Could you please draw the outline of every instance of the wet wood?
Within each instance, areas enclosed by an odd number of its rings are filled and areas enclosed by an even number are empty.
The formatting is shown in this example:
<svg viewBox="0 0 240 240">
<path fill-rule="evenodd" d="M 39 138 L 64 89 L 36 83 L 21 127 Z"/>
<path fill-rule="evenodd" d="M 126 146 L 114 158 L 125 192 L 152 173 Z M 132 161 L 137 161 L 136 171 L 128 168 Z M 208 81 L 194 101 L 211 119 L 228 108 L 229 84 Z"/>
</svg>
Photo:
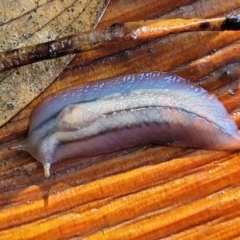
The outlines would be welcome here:
<svg viewBox="0 0 240 240">
<path fill-rule="evenodd" d="M 239 80 L 240 72 L 240 32 L 226 31 L 224 32 L 195 32 L 178 34 L 135 43 L 130 42 L 103 48 L 89 52 L 78 54 L 64 70 L 62 75 L 44 92 L 10 121 L 0 129 L 0 229 L 1 239 L 155 239 L 238 239 L 240 235 L 240 151 L 213 151 L 159 147 L 148 147 L 97 158 L 85 159 L 72 159 L 53 164 L 52 169 L 53 175 L 48 179 L 44 178 L 42 166 L 26 153 L 8 151 L 7 147 L 12 141 L 26 137 L 29 119 L 32 110 L 45 96 L 68 86 L 122 74 L 156 70 L 173 72 L 202 86 L 221 100 L 240 128 L 239 102 L 240 98 Z M 167 4 L 168 1 L 129 1 L 112 1 L 98 27 L 103 28 L 117 22 L 136 21 L 140 19 L 166 18 L 214 17 L 240 14 L 240 2 L 236 0 L 227 2 L 219 0 L 205 1 L 173 1 Z"/>
</svg>

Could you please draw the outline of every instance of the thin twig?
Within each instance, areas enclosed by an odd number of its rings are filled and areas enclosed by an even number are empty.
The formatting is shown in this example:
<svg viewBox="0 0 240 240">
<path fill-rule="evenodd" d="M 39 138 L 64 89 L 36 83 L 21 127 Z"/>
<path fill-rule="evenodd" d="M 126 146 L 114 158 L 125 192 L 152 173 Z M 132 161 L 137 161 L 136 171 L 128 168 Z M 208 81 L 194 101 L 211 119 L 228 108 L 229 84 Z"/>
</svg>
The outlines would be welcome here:
<svg viewBox="0 0 240 240">
<path fill-rule="evenodd" d="M 227 17 L 223 17 L 206 19 L 200 19 L 196 18 L 190 19 L 169 19 L 151 20 L 132 22 L 128 22 L 121 24 L 118 23 L 104 29 L 97 29 L 89 32 L 72 35 L 36 45 L 7 51 L 0 54 L 0 72 L 4 72 L 13 68 L 29 64 L 43 60 L 55 58 L 70 54 L 87 51 L 99 48 L 106 45 L 118 43 L 119 41 L 138 40 L 148 39 L 165 36 L 170 34 L 174 34 L 182 32 L 203 31 L 215 31 L 236 30 L 240 30 L 240 16 L 231 16 Z"/>
</svg>

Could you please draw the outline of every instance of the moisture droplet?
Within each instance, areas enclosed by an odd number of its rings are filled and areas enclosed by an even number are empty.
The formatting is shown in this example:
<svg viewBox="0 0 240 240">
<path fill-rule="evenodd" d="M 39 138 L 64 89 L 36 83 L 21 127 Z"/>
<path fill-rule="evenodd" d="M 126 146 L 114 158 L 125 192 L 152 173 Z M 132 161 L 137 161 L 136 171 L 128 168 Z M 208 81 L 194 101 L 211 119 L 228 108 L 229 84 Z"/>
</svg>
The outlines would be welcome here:
<svg viewBox="0 0 240 240">
<path fill-rule="evenodd" d="M 229 89 L 228 92 L 230 95 L 234 95 L 235 92 L 233 91 L 235 90 Z"/>
</svg>

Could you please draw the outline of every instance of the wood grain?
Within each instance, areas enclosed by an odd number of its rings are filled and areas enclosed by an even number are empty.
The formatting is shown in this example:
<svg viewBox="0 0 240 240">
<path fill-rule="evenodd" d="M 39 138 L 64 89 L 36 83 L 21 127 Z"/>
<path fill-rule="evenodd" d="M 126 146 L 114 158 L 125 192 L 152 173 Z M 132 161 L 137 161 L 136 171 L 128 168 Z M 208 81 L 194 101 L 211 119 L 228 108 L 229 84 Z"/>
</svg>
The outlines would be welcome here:
<svg viewBox="0 0 240 240">
<path fill-rule="evenodd" d="M 121 44 L 77 55 L 54 83 L 42 94 L 4 126 L 0 130 L 0 239 L 162 239 L 240 239 L 240 151 L 213 151 L 159 147 L 149 147 L 88 159 L 70 159 L 53 164 L 51 178 L 45 180 L 42 166 L 26 153 L 10 152 L 7 148 L 11 141 L 26 137 L 29 119 L 32 109 L 46 96 L 65 87 L 116 75 L 156 70 L 174 72 L 202 86 L 221 100 L 235 121 L 240 126 L 239 104 L 240 96 L 239 82 L 240 66 L 240 32 L 197 32 L 179 34 L 137 43 Z M 111 1 L 107 11 L 98 27 L 108 26 L 116 22 L 131 21 L 140 19 L 190 17 L 214 17 L 240 13 L 240 2 L 236 0 L 230 1 L 219 0 L 179 1 L 128 0 Z"/>
</svg>

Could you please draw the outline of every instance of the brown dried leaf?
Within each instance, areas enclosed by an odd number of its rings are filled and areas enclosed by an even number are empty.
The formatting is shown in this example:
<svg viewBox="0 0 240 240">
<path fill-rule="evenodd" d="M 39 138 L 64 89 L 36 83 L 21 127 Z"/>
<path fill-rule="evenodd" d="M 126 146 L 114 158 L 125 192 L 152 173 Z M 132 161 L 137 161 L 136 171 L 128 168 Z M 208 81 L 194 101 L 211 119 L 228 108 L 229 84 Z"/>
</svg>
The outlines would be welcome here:
<svg viewBox="0 0 240 240">
<path fill-rule="evenodd" d="M 101 0 L 101 1 L 94 0 L 90 1 L 86 0 L 82 1 L 77 0 L 29 1 L 24 0 L 20 1 L 5 1 L 0 2 L 0 51 L 22 47 L 44 42 L 68 35 L 93 29 L 96 24 L 99 20 L 103 11 L 106 7 L 108 1 Z M 35 98 L 54 81 L 68 63 L 70 62 L 74 55 L 69 55 L 61 58 L 44 61 L 27 66 L 22 67 L 5 73 L 0 74 L 0 127 Z"/>
</svg>

